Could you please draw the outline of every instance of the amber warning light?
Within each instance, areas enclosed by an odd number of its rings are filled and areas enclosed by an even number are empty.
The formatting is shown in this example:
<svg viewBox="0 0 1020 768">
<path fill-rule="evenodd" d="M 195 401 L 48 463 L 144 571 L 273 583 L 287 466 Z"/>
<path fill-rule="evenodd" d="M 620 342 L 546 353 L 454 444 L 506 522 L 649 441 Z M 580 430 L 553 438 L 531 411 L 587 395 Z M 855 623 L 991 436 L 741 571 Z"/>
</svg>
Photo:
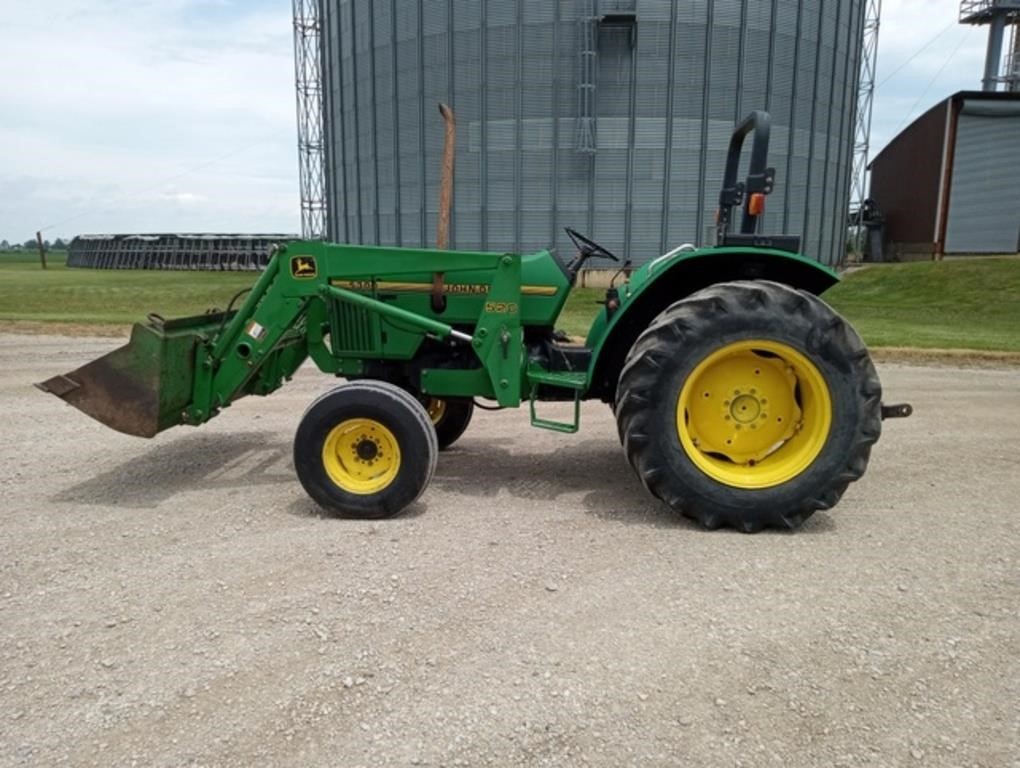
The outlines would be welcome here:
<svg viewBox="0 0 1020 768">
<path fill-rule="evenodd" d="M 759 216 L 763 214 L 765 209 L 765 194 L 761 193 L 754 193 L 750 195 L 748 203 L 748 214 L 755 216 Z"/>
</svg>

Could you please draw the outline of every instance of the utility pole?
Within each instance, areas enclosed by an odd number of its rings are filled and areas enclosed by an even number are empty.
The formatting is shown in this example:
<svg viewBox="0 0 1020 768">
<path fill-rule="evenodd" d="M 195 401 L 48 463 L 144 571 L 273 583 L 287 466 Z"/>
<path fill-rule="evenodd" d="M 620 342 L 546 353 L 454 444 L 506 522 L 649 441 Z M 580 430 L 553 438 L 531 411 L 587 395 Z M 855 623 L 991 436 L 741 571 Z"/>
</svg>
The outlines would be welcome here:
<svg viewBox="0 0 1020 768">
<path fill-rule="evenodd" d="M 37 231 L 36 236 L 37 243 L 42 269 L 46 271 L 47 267 L 46 256 L 41 231 Z"/>
</svg>

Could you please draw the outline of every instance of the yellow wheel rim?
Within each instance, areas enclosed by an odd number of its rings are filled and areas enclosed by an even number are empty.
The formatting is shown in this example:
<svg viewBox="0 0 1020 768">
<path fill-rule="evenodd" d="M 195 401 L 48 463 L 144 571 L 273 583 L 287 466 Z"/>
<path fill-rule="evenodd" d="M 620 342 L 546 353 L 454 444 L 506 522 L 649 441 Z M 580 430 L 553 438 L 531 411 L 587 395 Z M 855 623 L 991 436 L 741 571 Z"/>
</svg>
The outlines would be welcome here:
<svg viewBox="0 0 1020 768">
<path fill-rule="evenodd" d="M 712 478 L 729 486 L 752 489 L 772 487 L 788 481 L 805 471 L 819 455 L 829 435 L 832 421 L 832 404 L 829 389 L 820 371 L 804 354 L 788 345 L 774 341 L 748 340 L 725 345 L 702 360 L 686 380 L 678 398 L 676 414 L 678 436 L 686 454 L 700 470 Z"/>
<path fill-rule="evenodd" d="M 426 409 L 433 425 L 437 425 L 442 419 L 446 411 L 447 405 L 445 400 L 433 397 L 427 400 Z"/>
<path fill-rule="evenodd" d="M 328 433 L 322 449 L 322 462 L 327 475 L 337 486 L 350 493 L 364 495 L 376 493 L 388 487 L 396 478 L 400 468 L 401 456 L 397 441 L 392 432 L 380 422 L 365 418 L 356 418 L 341 422 Z"/>
</svg>

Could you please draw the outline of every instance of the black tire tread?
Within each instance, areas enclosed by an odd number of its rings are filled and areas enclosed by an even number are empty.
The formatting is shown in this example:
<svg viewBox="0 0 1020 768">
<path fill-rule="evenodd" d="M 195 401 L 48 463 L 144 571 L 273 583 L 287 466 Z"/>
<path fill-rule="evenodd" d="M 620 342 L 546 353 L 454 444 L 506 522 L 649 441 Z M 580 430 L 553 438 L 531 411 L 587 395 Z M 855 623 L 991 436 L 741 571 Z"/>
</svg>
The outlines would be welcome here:
<svg viewBox="0 0 1020 768">
<path fill-rule="evenodd" d="M 851 325 L 815 295 L 778 283 L 766 281 L 742 281 L 716 284 L 674 304 L 661 313 L 638 338 L 629 353 L 620 374 L 615 406 L 619 435 L 628 460 L 647 489 L 682 514 L 697 520 L 710 529 L 726 524 L 749 533 L 765 527 L 796 528 L 816 511 L 834 507 L 850 483 L 860 478 L 866 470 L 872 446 L 881 434 L 881 383 L 864 343 Z M 819 346 L 836 345 L 837 357 L 855 369 L 862 416 L 841 469 L 822 492 L 802 501 L 796 509 L 765 510 L 752 520 L 694 504 L 677 492 L 670 472 L 665 470 L 655 450 L 647 450 L 649 434 L 655 429 L 648 404 L 660 369 L 657 359 L 661 356 L 675 355 L 707 328 L 721 315 L 740 312 L 783 313 L 800 315 L 817 330 L 812 343 Z"/>
<path fill-rule="evenodd" d="M 393 408 L 400 409 L 413 418 L 427 442 L 426 475 L 415 496 L 406 503 L 410 504 L 417 500 L 432 481 L 436 468 L 439 448 L 437 438 L 430 418 L 420 402 L 413 396 L 396 385 L 380 380 L 361 379 L 345 383 L 322 394 L 308 405 L 302 417 L 301 424 L 320 403 L 333 397 L 342 391 L 347 394 L 354 394 L 361 391 L 393 402 Z M 350 514 L 340 508 L 329 507 L 343 516 L 364 517 L 386 517 L 400 510 L 395 510 L 373 514 Z M 307 492 L 315 498 L 315 494 L 298 474 Z M 295 442 L 295 460 L 296 464 L 298 447 Z"/>
</svg>

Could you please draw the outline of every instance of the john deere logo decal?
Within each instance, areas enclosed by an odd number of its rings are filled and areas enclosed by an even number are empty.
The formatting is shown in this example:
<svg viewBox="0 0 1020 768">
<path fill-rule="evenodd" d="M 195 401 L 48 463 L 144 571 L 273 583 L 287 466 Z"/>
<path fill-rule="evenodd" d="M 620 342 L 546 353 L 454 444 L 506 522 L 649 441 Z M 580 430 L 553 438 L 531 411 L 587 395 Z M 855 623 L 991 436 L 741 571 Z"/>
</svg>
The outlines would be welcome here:
<svg viewBox="0 0 1020 768">
<path fill-rule="evenodd" d="M 315 258 L 312 256 L 293 256 L 290 260 L 290 270 L 293 277 L 297 279 L 310 279 L 317 277 L 317 270 Z"/>
</svg>

